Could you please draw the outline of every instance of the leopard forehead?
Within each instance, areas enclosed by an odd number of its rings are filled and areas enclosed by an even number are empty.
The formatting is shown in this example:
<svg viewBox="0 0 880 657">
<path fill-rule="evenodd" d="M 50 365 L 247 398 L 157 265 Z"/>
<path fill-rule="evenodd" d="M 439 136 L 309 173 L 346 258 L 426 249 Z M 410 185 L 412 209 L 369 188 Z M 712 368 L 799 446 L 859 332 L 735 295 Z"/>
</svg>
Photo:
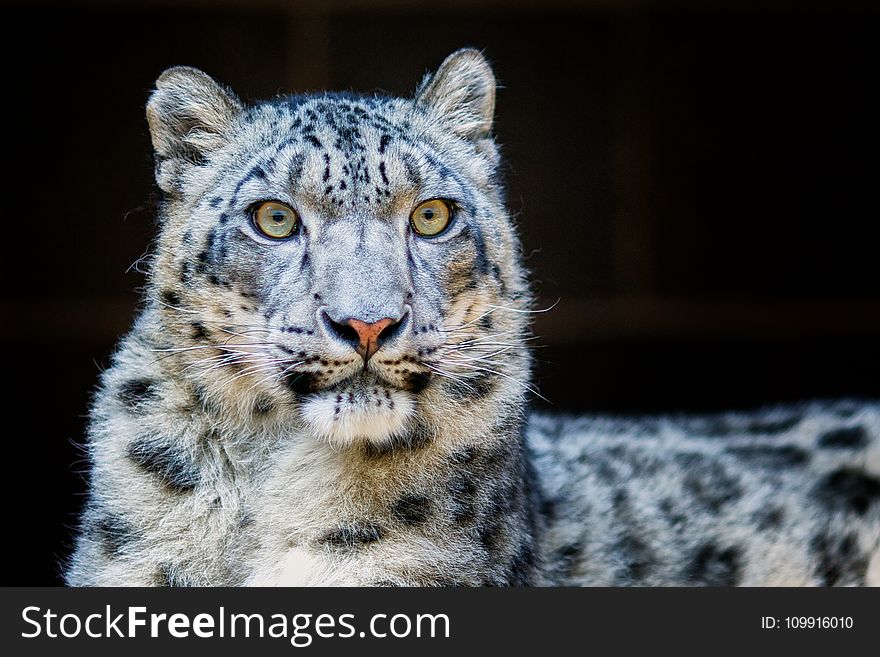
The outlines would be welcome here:
<svg viewBox="0 0 880 657">
<path fill-rule="evenodd" d="M 472 210 L 493 187 L 494 162 L 470 144 L 434 123 L 422 109 L 403 99 L 362 98 L 325 95 L 318 97 L 294 97 L 261 104 L 244 112 L 229 128 L 229 146 L 217 153 L 201 180 L 194 180 L 192 187 L 200 191 L 204 183 L 221 193 L 227 206 L 233 208 L 254 189 L 264 193 L 267 185 L 286 197 L 289 193 L 298 204 L 328 218 L 388 213 L 395 195 L 405 190 L 409 201 L 424 195 L 451 196 Z"/>
</svg>

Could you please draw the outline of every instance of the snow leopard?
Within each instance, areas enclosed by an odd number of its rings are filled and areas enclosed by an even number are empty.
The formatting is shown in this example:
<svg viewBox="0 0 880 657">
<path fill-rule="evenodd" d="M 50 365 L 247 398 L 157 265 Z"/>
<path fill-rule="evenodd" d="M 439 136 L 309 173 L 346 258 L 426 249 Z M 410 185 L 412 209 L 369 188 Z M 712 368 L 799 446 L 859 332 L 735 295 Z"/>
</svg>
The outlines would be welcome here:
<svg viewBox="0 0 880 657">
<path fill-rule="evenodd" d="M 175 66 L 158 77 L 146 111 L 155 158 L 155 180 L 162 198 L 141 310 L 100 379 L 87 428 L 88 494 L 65 577 L 69 585 L 211 586 L 232 585 L 474 586 L 857 585 L 880 584 L 880 404 L 870 400 L 812 402 L 744 413 L 626 418 L 532 413 L 531 319 L 536 304 L 515 223 L 506 209 L 498 148 L 494 135 L 496 76 L 481 51 L 465 49 L 453 53 L 407 97 L 329 93 L 289 95 L 249 104 L 198 69 Z"/>
</svg>

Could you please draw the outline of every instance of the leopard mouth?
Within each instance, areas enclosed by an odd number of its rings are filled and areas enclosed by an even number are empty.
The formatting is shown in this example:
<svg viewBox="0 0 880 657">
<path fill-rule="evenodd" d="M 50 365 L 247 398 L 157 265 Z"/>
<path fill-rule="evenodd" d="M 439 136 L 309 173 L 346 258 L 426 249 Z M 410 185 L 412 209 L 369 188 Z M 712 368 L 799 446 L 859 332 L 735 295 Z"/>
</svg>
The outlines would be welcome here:
<svg viewBox="0 0 880 657">
<path fill-rule="evenodd" d="M 299 414 L 314 436 L 338 445 L 349 445 L 358 442 L 368 442 L 378 445 L 388 442 L 405 433 L 416 408 L 415 396 L 410 392 L 388 385 L 373 373 L 367 372 L 347 378 L 302 396 Z"/>
<path fill-rule="evenodd" d="M 365 374 L 351 377 L 335 383 L 317 392 L 317 394 L 333 394 L 344 397 L 348 403 L 366 403 L 378 399 L 390 397 L 392 391 L 397 389 L 386 385 L 376 377 Z"/>
<path fill-rule="evenodd" d="M 284 376 L 283 382 L 290 390 L 299 395 L 339 392 L 348 392 L 352 390 L 382 388 L 414 394 L 419 394 L 431 383 L 432 375 L 430 371 L 413 370 L 399 371 L 363 367 L 341 378 L 329 379 L 324 373 L 307 371 L 290 373 Z"/>
</svg>

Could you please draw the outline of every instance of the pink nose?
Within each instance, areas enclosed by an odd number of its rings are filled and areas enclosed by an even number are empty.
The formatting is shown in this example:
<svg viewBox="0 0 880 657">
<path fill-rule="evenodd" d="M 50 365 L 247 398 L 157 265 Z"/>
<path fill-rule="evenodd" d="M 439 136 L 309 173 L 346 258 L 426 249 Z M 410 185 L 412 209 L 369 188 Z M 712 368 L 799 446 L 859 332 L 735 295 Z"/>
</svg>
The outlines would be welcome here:
<svg viewBox="0 0 880 657">
<path fill-rule="evenodd" d="M 350 319 L 346 322 L 357 334 L 359 339 L 359 343 L 355 348 L 358 354 L 362 356 L 366 362 L 380 347 L 380 334 L 388 327 L 396 323 L 396 321 L 390 318 L 384 318 L 372 323 L 368 323 L 355 319 Z"/>
</svg>

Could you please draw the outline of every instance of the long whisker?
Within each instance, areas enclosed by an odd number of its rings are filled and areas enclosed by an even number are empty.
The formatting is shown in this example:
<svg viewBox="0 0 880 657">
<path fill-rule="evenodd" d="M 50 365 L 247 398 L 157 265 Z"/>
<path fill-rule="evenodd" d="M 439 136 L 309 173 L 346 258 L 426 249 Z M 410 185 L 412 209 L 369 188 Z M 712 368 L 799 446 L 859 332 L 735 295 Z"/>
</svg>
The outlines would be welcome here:
<svg viewBox="0 0 880 657">
<path fill-rule="evenodd" d="M 474 344 L 469 342 L 467 343 L 448 343 L 442 346 L 443 348 L 449 351 L 469 351 L 484 350 L 487 348 L 513 347 L 518 345 L 508 342 L 487 342 Z"/>
<path fill-rule="evenodd" d="M 454 358 L 455 362 L 464 362 L 479 361 L 488 362 L 488 360 L 494 356 L 504 353 L 514 348 L 513 346 L 508 346 L 484 355 L 471 355 L 463 357 L 451 352 L 449 355 Z"/>
<path fill-rule="evenodd" d="M 525 314 L 538 314 L 550 311 L 557 306 L 561 299 L 558 299 L 548 307 L 539 309 L 515 308 L 509 306 L 491 305 L 487 305 L 488 310 L 484 312 L 475 318 L 464 324 L 440 331 L 447 332 L 454 332 L 473 325 L 485 317 L 497 311 L 504 311 Z"/>
<path fill-rule="evenodd" d="M 199 378 L 206 378 L 212 371 L 238 364 L 251 365 L 258 365 L 260 364 L 258 360 L 244 359 L 218 363 L 210 367 L 199 370 L 194 375 Z"/>
<path fill-rule="evenodd" d="M 200 315 L 200 321 L 204 324 L 217 327 L 230 326 L 238 326 L 248 328 L 267 328 L 267 327 L 255 324 L 249 324 L 222 322 L 214 321 L 201 317 L 202 311 L 197 309 L 185 308 L 173 305 L 159 299 L 154 300 L 161 306 L 183 313 Z"/>
<path fill-rule="evenodd" d="M 490 305 L 489 307 L 493 309 L 526 314 L 538 314 L 548 312 L 557 306 L 560 302 L 562 298 L 559 298 L 549 306 L 545 308 L 537 309 L 520 309 L 507 306 Z"/>
<path fill-rule="evenodd" d="M 254 364 L 258 364 L 263 362 L 261 358 L 250 358 L 243 357 L 239 358 L 235 358 L 228 360 L 221 361 L 207 369 L 207 371 L 238 364 L 243 364 L 247 365 Z"/>
<path fill-rule="evenodd" d="M 510 380 L 545 401 L 551 403 L 532 386 L 502 372 L 492 369 L 466 363 L 450 363 L 448 364 L 457 364 L 470 369 L 481 371 L 500 376 Z"/>
<path fill-rule="evenodd" d="M 240 372 L 231 378 L 232 381 L 239 379 L 252 373 L 257 372 L 280 362 L 287 362 L 283 359 L 273 359 L 269 360 L 263 360 L 257 361 L 257 364 L 245 368 Z"/>
<path fill-rule="evenodd" d="M 229 343 L 228 341 L 220 344 L 201 345 L 175 348 L 152 349 L 149 351 L 160 353 L 180 353 L 190 351 L 209 349 L 232 349 L 235 347 L 259 347 L 272 346 L 271 343 Z"/>
<path fill-rule="evenodd" d="M 451 327 L 447 329 L 440 329 L 441 332 L 445 332 L 447 333 L 461 330 L 478 322 L 485 317 L 495 312 L 495 309 L 490 309 L 480 315 L 474 319 L 464 324 L 460 325 L 456 327 Z"/>
<path fill-rule="evenodd" d="M 297 366 L 307 361 L 302 360 L 293 363 L 284 368 L 281 372 L 277 374 L 274 372 L 270 373 L 268 376 L 264 377 L 251 386 L 251 390 L 256 387 L 260 385 L 266 381 L 277 377 L 279 380 L 284 378 L 288 372 Z"/>
<path fill-rule="evenodd" d="M 230 353 L 225 353 L 217 354 L 197 360 L 184 367 L 182 371 L 187 371 L 187 370 L 203 366 L 210 363 L 213 363 L 212 368 L 230 363 L 236 362 L 248 355 L 247 352 L 234 352 Z"/>
<path fill-rule="evenodd" d="M 465 386 L 469 390 L 472 392 L 476 392 L 476 390 L 465 378 L 454 375 L 429 363 L 422 363 L 428 368 L 440 376 L 447 378 Z"/>
<path fill-rule="evenodd" d="M 460 334 L 451 334 L 450 337 L 454 339 L 464 338 L 453 344 L 469 344 L 493 340 L 508 338 L 512 338 L 521 341 L 528 341 L 535 337 L 524 333 L 516 331 L 504 331 L 500 332 L 483 334 L 464 333 Z"/>
<path fill-rule="evenodd" d="M 249 338 L 251 333 L 261 333 L 265 334 L 267 333 L 271 334 L 273 332 L 272 329 L 264 328 L 254 328 L 248 329 L 241 331 L 235 331 L 231 330 L 228 326 L 218 329 L 223 332 L 230 335 Z"/>
</svg>

